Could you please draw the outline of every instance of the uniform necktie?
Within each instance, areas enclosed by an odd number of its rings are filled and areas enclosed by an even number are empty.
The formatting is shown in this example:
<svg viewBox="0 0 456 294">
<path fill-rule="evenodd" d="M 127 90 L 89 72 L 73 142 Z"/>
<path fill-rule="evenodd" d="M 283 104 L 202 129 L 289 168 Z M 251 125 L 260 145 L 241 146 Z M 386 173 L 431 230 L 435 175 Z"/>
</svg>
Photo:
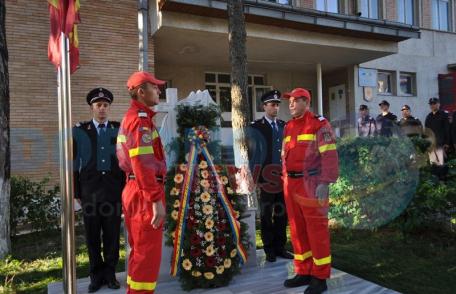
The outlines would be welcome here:
<svg viewBox="0 0 456 294">
<path fill-rule="evenodd" d="M 99 131 L 98 133 L 100 136 L 105 134 L 106 132 L 105 124 L 99 124 L 98 129 L 99 127 Z"/>
</svg>

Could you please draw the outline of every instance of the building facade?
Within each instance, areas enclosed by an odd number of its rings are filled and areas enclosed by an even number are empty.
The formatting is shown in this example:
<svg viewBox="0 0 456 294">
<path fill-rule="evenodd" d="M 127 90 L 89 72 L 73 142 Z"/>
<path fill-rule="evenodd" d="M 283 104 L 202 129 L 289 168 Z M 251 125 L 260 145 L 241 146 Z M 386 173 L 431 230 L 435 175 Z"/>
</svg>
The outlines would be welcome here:
<svg viewBox="0 0 456 294">
<path fill-rule="evenodd" d="M 329 118 L 340 135 L 353 133 L 359 104 L 369 104 L 372 114 L 378 113 L 378 103 L 385 98 L 391 103 L 391 110 L 398 115 L 402 104 L 410 105 L 414 114 L 423 121 L 428 111 L 427 99 L 432 96 L 439 96 L 439 74 L 451 73 L 452 64 L 456 64 L 456 39 L 455 6 L 452 0 L 245 0 L 249 81 L 249 98 L 252 104 L 251 115 L 256 118 L 263 116 L 259 98 L 267 89 L 276 88 L 283 92 L 298 87 L 308 87 L 313 93 L 313 110 Z M 12 159 L 12 173 L 35 177 L 58 176 L 58 139 L 56 73 L 46 56 L 49 25 L 47 6 L 43 1 L 7 0 L 7 34 L 10 56 Z M 231 145 L 230 112 L 231 107 L 226 2 L 222 0 L 150 0 L 149 68 L 160 78 L 168 81 L 168 86 L 177 88 L 179 98 L 185 98 L 192 90 L 207 89 L 223 111 L 222 136 L 225 145 Z M 72 77 L 73 121 L 87 120 L 91 117 L 84 97 L 91 88 L 102 86 L 111 89 L 115 96 L 112 119 L 120 119 L 129 102 L 125 82 L 130 73 L 138 67 L 137 2 L 129 0 L 109 1 L 81 1 L 80 49 L 81 55 L 81 67 Z M 289 118 L 287 106 L 283 105 L 280 115 L 284 120 Z M 317 107 L 320 99 L 322 108 Z"/>
</svg>

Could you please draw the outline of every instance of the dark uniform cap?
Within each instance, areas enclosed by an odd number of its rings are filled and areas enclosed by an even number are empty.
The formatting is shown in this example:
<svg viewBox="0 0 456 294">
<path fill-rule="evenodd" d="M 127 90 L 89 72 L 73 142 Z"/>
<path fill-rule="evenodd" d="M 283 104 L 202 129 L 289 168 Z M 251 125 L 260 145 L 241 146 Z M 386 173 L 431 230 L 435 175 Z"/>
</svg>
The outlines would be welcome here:
<svg viewBox="0 0 456 294">
<path fill-rule="evenodd" d="M 382 100 L 379 104 L 379 106 L 383 105 L 387 105 L 389 108 L 390 105 L 388 101 L 384 100 Z"/>
<path fill-rule="evenodd" d="M 99 100 L 106 100 L 110 105 L 113 101 L 113 94 L 108 90 L 104 88 L 100 87 L 92 90 L 88 93 L 86 99 L 88 104 L 90 105 L 95 102 Z"/>
<path fill-rule="evenodd" d="M 402 106 L 401 111 L 406 110 L 410 110 L 410 106 L 408 105 L 403 105 L 403 108 Z"/>
<path fill-rule="evenodd" d="M 368 110 L 368 106 L 363 104 L 359 106 L 359 110 Z"/>
<path fill-rule="evenodd" d="M 440 98 L 433 97 L 429 99 L 429 104 L 435 104 L 440 102 L 439 99 Z"/>
<path fill-rule="evenodd" d="M 263 103 L 274 102 L 279 103 L 281 102 L 280 97 L 281 97 L 281 93 L 277 90 L 272 90 L 268 92 L 267 92 L 261 96 L 261 100 Z"/>
</svg>

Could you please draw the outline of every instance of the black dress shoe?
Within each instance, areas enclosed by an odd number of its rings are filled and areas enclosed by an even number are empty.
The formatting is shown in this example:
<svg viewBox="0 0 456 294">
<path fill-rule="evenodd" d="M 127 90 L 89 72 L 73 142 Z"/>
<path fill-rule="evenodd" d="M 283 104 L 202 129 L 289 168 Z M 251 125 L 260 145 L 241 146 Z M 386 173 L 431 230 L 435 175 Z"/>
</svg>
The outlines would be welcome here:
<svg viewBox="0 0 456 294">
<path fill-rule="evenodd" d="M 284 287 L 291 288 L 298 287 L 306 285 L 310 285 L 309 284 L 312 278 L 310 275 L 302 275 L 296 274 L 294 277 L 289 279 L 285 280 L 284 285 Z"/>
<path fill-rule="evenodd" d="M 281 257 L 285 259 L 294 259 L 294 255 L 288 251 L 284 249 L 283 250 L 276 252 L 276 256 Z"/>
<path fill-rule="evenodd" d="M 320 279 L 313 277 L 312 278 L 308 287 L 304 292 L 304 294 L 320 294 L 327 290 L 327 286 L 326 281 L 325 279 Z"/>
<path fill-rule="evenodd" d="M 275 262 L 276 260 L 276 255 L 273 253 L 266 253 L 266 260 L 269 262 Z"/>
<path fill-rule="evenodd" d="M 107 287 L 111 289 L 119 289 L 120 287 L 120 283 L 114 278 L 107 281 Z"/>
<path fill-rule="evenodd" d="M 88 287 L 88 292 L 91 293 L 97 292 L 102 286 L 102 283 L 98 282 L 91 282 Z"/>
</svg>

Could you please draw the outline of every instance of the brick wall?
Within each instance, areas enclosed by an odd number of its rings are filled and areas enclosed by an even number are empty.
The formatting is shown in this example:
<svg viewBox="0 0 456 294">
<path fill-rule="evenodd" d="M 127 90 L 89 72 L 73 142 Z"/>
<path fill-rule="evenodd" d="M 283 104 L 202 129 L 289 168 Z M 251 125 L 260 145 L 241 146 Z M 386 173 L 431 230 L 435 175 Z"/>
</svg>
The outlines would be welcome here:
<svg viewBox="0 0 456 294">
<path fill-rule="evenodd" d="M 293 1 L 293 5 L 300 8 L 314 9 L 314 0 L 291 0 Z"/>
<path fill-rule="evenodd" d="M 11 103 L 11 131 L 12 175 L 24 175 L 37 179 L 50 175 L 53 180 L 58 180 L 58 110 L 56 72 L 54 66 L 47 60 L 47 48 L 49 32 L 49 22 L 47 1 L 39 0 L 6 0 L 6 28 L 9 56 Z M 73 122 L 92 119 L 85 97 L 89 90 L 100 85 L 112 91 L 115 99 L 112 108 L 111 119 L 120 120 L 129 102 L 125 84 L 128 77 L 138 66 L 137 5 L 136 1 L 128 0 L 99 0 L 95 1 L 81 0 L 81 16 L 82 22 L 79 27 L 80 61 L 81 68 L 71 76 L 72 88 L 72 114 Z M 153 45 L 149 43 L 149 67 L 153 72 Z"/>
<path fill-rule="evenodd" d="M 386 14 L 384 17 L 384 19 L 391 21 L 397 21 L 396 8 L 396 0 L 384 0 L 385 9 L 384 10 Z"/>
<path fill-rule="evenodd" d="M 432 0 L 422 0 L 422 22 L 421 27 L 431 29 L 432 27 Z"/>
</svg>

